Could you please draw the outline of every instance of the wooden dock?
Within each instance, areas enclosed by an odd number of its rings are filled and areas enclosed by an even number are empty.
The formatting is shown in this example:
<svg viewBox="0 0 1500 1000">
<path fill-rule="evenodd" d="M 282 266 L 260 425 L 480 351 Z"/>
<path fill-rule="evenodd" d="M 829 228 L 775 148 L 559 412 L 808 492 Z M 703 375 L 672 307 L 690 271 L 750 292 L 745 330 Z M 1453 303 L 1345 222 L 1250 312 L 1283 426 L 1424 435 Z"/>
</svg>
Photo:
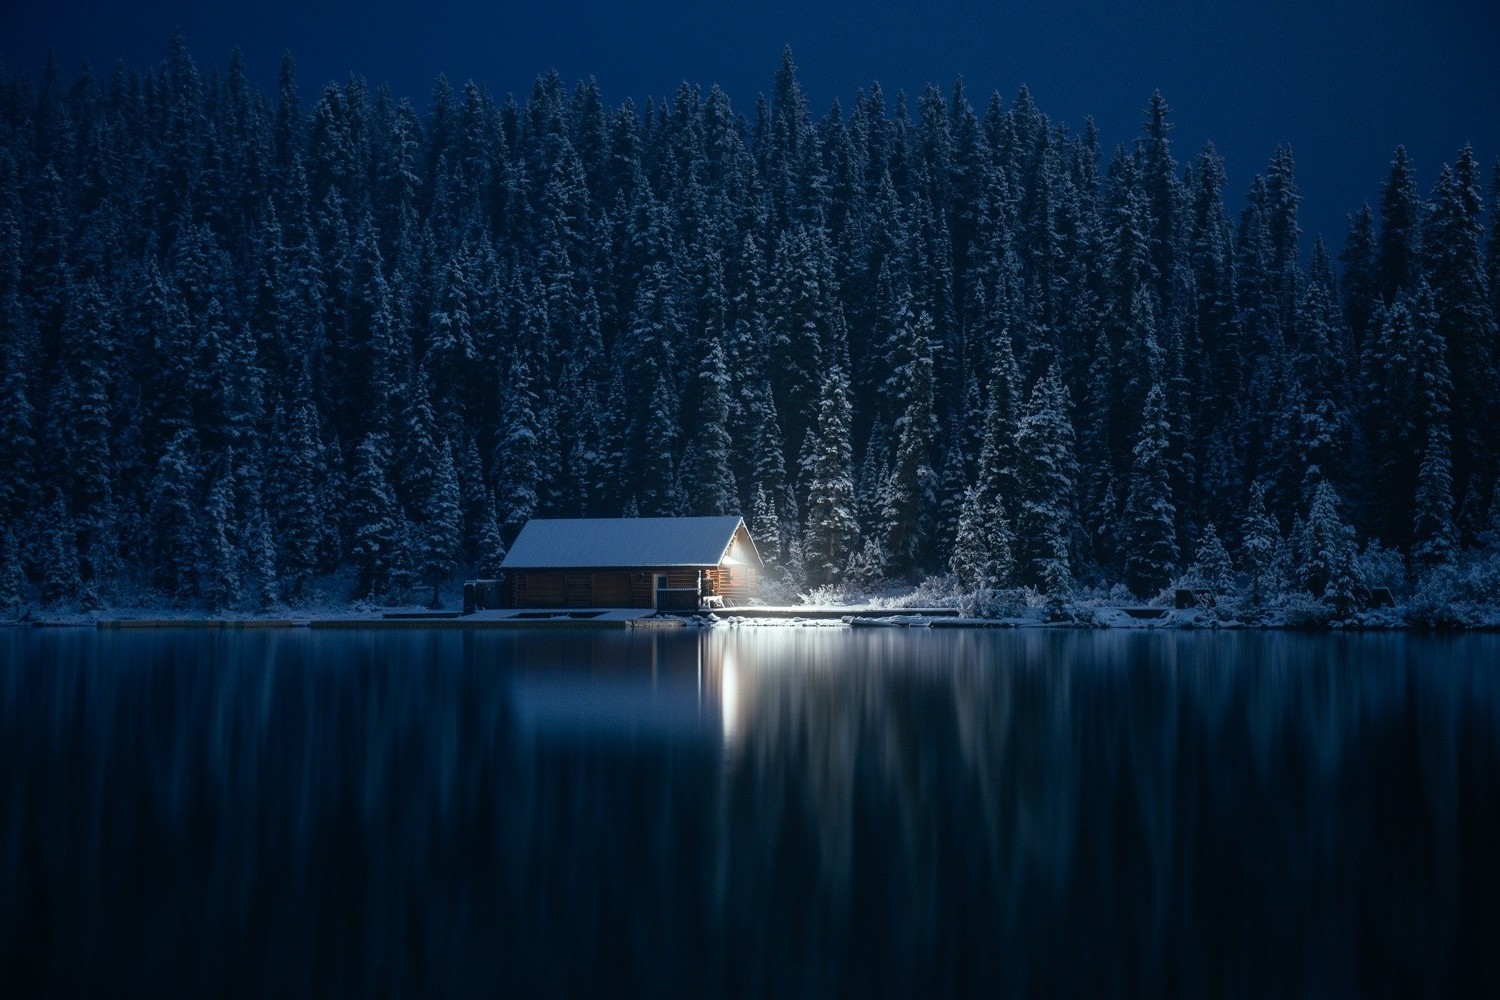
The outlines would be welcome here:
<svg viewBox="0 0 1500 1000">
<path fill-rule="evenodd" d="M 466 615 L 455 611 L 391 612 L 375 617 L 186 618 L 126 618 L 91 621 L 54 620 L 29 623 L 35 626 L 67 626 L 117 630 L 169 629 L 220 630 L 305 628 L 319 630 L 420 629 L 579 629 L 583 630 L 680 629 L 696 621 L 732 622 L 737 619 L 764 622 L 820 621 L 865 624 L 873 622 L 925 624 L 932 619 L 958 620 L 958 612 L 953 608 L 794 607 L 745 606 L 705 611 L 655 613 L 647 609 L 539 609 L 479 611 Z"/>
<path fill-rule="evenodd" d="M 731 607 L 713 612 L 721 619 L 741 618 L 767 620 L 825 620 L 899 618 L 955 618 L 960 616 L 956 608 L 891 608 L 857 607 L 831 608 L 787 606 L 779 607 L 748 606 L 744 607 Z"/>
</svg>

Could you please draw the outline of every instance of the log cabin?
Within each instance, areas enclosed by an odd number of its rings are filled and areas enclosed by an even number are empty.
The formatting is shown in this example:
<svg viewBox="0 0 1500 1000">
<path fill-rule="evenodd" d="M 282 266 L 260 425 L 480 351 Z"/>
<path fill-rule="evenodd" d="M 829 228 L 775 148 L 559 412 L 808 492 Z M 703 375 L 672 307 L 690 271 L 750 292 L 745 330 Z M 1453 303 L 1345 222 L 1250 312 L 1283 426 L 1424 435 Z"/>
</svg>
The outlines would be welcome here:
<svg viewBox="0 0 1500 1000">
<path fill-rule="evenodd" d="M 741 516 L 575 519 L 532 519 L 523 526 L 502 563 L 501 603 L 512 608 L 634 608 L 683 611 L 748 603 L 755 595 L 763 564 Z"/>
</svg>

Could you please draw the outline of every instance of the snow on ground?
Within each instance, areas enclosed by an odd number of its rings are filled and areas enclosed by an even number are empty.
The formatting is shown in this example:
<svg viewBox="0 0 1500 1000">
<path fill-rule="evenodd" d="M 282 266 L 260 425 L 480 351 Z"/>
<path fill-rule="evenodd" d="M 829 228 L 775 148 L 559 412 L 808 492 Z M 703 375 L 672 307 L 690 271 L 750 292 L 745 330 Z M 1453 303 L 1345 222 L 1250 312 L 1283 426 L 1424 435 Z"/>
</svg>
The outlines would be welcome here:
<svg viewBox="0 0 1500 1000">
<path fill-rule="evenodd" d="M 1356 613 L 1345 620 L 1330 622 L 1326 609 L 1311 600 L 1277 600 L 1271 607 L 1251 609 L 1234 600 L 1222 600 L 1217 608 L 1180 610 L 1123 603 L 1119 593 L 1093 593 L 1059 605 L 1030 592 L 1005 592 L 980 598 L 959 594 L 936 578 L 906 589 L 892 587 L 875 592 L 823 588 L 801 596 L 802 602 L 755 606 L 753 610 L 731 608 L 678 620 L 695 627 L 764 627 L 831 628 L 880 626 L 953 628 L 1070 627 L 1126 629 L 1324 628 L 1382 630 L 1417 629 L 1500 629 L 1500 607 L 1486 601 L 1423 602 L 1415 598 L 1398 607 Z M 435 613 L 420 603 L 394 605 L 341 601 L 319 594 L 308 600 L 258 613 L 239 611 L 218 612 L 147 602 L 86 610 L 78 607 L 39 610 L 27 608 L 8 617 L 0 615 L 0 625 L 94 626 L 100 623 L 156 622 L 189 624 L 210 622 L 297 626 L 312 622 L 379 621 L 391 614 L 413 618 L 434 613 L 451 620 L 459 610 L 459 591 L 444 590 L 445 607 Z M 650 618 L 653 612 L 636 609 L 570 609 L 556 612 L 559 623 L 584 616 L 602 623 Z M 482 611 L 457 620 L 490 625 L 517 618 L 535 626 L 547 622 L 540 611 Z M 942 610 L 943 616 L 922 613 Z"/>
</svg>

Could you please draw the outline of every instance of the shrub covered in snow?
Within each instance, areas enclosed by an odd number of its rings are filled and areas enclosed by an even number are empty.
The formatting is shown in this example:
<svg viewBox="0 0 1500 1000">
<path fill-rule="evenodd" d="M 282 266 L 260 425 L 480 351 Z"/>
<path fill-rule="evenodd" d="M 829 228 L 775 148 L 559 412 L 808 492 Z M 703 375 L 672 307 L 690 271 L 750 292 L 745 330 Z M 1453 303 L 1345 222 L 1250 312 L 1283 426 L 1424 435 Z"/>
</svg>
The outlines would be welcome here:
<svg viewBox="0 0 1500 1000">
<path fill-rule="evenodd" d="M 1372 539 L 1357 556 L 1356 563 L 1359 572 L 1366 584 L 1372 587 L 1388 587 L 1398 597 L 1407 591 L 1406 562 L 1399 551 L 1382 546 L 1380 542 Z"/>
<path fill-rule="evenodd" d="M 963 593 L 959 596 L 957 607 L 963 617 L 993 619 L 1014 619 L 1026 617 L 1028 610 L 1041 600 L 1036 592 L 1028 589 L 1010 588 L 1006 589 L 980 589 Z"/>
<path fill-rule="evenodd" d="M 1440 566 L 1423 575 L 1403 607 L 1405 621 L 1414 627 L 1445 629 L 1500 625 L 1500 550 L 1490 549 L 1452 565 Z"/>
<path fill-rule="evenodd" d="M 809 606 L 846 606 L 863 603 L 863 589 L 842 582 L 819 585 L 797 595 L 798 603 Z"/>
<path fill-rule="evenodd" d="M 1336 611 L 1331 604 L 1303 592 L 1294 591 L 1283 595 L 1277 600 L 1274 615 L 1281 625 L 1291 628 L 1322 628 L 1332 623 L 1336 617 Z"/>
</svg>

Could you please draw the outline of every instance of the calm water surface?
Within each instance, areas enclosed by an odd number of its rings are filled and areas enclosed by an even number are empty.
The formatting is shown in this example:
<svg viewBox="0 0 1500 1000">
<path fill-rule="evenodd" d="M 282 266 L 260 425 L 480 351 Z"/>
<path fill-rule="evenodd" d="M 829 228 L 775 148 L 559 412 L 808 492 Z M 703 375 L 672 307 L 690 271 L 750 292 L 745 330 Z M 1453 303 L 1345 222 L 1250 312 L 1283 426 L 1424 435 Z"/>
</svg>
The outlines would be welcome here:
<svg viewBox="0 0 1500 1000">
<path fill-rule="evenodd" d="M 0 995 L 468 996 L 473 995 L 825 996 L 830 995 L 1443 995 L 1500 991 L 1500 637 L 769 629 L 628 633 L 593 632 L 7 630 L 0 643 Z"/>
</svg>

